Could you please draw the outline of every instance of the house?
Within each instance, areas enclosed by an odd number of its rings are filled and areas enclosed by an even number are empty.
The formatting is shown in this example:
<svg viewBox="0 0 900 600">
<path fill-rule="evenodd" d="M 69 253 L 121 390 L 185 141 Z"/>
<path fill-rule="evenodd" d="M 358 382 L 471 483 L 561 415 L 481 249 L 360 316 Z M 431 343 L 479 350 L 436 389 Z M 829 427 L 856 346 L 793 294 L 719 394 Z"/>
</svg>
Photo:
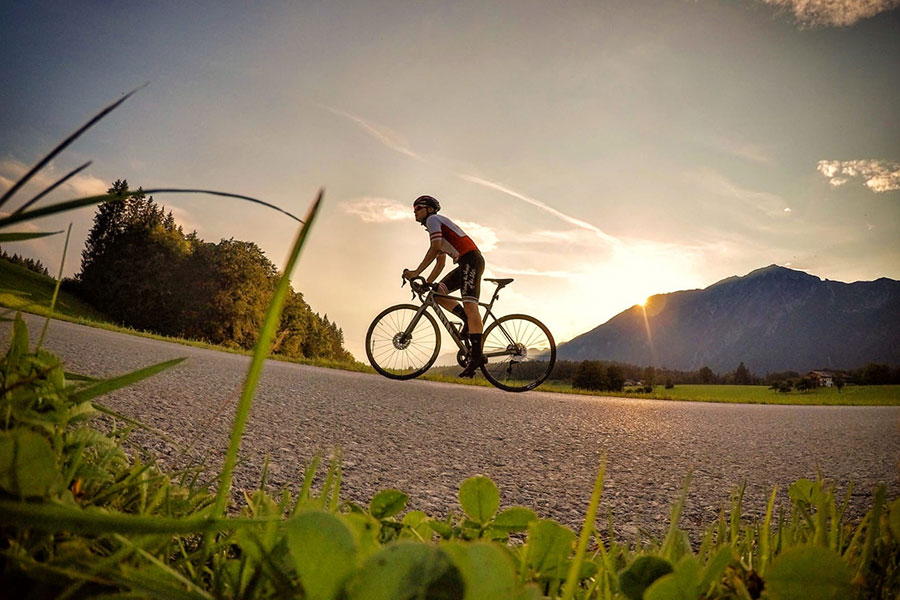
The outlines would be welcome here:
<svg viewBox="0 0 900 600">
<path fill-rule="evenodd" d="M 822 370 L 813 370 L 806 376 L 814 382 L 817 387 L 834 387 L 834 382 L 838 375 L 833 372 Z"/>
</svg>

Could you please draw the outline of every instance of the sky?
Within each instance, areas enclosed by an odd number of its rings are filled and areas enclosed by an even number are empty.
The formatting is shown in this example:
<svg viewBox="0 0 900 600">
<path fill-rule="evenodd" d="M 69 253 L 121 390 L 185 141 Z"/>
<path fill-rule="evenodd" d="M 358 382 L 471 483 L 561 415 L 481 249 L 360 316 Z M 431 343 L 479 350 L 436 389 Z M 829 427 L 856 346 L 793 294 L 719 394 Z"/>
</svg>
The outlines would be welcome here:
<svg viewBox="0 0 900 600">
<path fill-rule="evenodd" d="M 4 2 L 0 14 L 0 192 L 104 106 L 141 85 L 148 84 L 70 147 L 2 211 L 15 210 L 40 188 L 90 159 L 93 164 L 40 204 L 103 192 L 118 178 L 137 188 L 205 188 L 253 196 L 302 216 L 321 187 L 326 200 L 291 282 L 313 308 L 342 327 L 347 349 L 363 361 L 366 327 L 382 308 L 411 299 L 399 274 L 418 265 L 428 247 L 428 235 L 414 220 L 410 203 L 422 193 L 439 198 L 445 214 L 470 234 L 486 256 L 486 277 L 512 277 L 495 310 L 500 314 L 526 311 L 544 321 L 562 343 L 655 294 L 706 286 L 774 263 L 846 283 L 900 274 L 900 0 L 407 1 L 369 0 L 273 2 Z M 298 223 L 259 205 L 219 197 L 156 195 L 180 224 L 209 242 L 232 238 L 256 242 L 276 265 L 283 266 Z M 28 224 L 19 229 L 60 230 L 73 225 L 64 273 L 75 274 L 95 210 L 88 208 Z M 60 268 L 64 235 L 4 247 L 41 260 L 53 273 Z"/>
</svg>

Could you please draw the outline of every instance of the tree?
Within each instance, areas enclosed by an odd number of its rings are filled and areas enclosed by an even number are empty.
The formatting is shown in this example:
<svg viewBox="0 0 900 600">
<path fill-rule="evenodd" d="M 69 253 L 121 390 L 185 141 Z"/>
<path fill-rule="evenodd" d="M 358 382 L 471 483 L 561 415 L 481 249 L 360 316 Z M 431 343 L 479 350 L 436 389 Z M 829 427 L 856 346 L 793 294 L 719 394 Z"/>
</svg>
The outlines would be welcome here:
<svg viewBox="0 0 900 600">
<path fill-rule="evenodd" d="M 607 369 L 607 376 L 609 383 L 609 389 L 613 391 L 623 391 L 625 380 L 624 370 L 617 365 L 610 365 Z"/>
<path fill-rule="evenodd" d="M 609 382 L 606 371 L 600 362 L 584 360 L 578 366 L 574 374 L 572 386 L 576 389 L 596 390 L 596 391 L 609 389 Z"/>
<path fill-rule="evenodd" d="M 110 198 L 98 207 L 82 256 L 81 270 L 76 276 L 72 289 L 94 306 L 122 324 L 159 333 L 249 349 L 255 344 L 279 277 L 276 267 L 256 244 L 232 239 L 222 240 L 217 244 L 204 242 L 194 231 L 186 236 L 173 217 L 139 189 L 132 195 L 125 180 L 117 180 L 108 191 Z M 313 313 L 300 294 L 290 289 L 273 350 L 290 357 L 322 357 L 348 361 L 353 358 L 343 347 L 343 332 L 336 324 Z"/>
<path fill-rule="evenodd" d="M 46 267 L 38 260 L 30 258 L 24 256 L 20 256 L 16 253 L 10 255 L 4 250 L 0 249 L 0 258 L 13 264 L 21 266 L 31 271 L 45 276 L 49 276 L 49 273 Z"/>
<path fill-rule="evenodd" d="M 713 372 L 708 366 L 704 366 L 699 370 L 698 374 L 701 384 L 711 384 L 715 382 L 717 378 Z"/>
<path fill-rule="evenodd" d="M 216 244 L 203 244 L 196 249 L 192 257 L 194 271 L 207 274 L 203 283 L 204 293 L 198 297 L 194 310 L 200 317 L 192 332 L 193 336 L 200 337 L 216 344 L 224 344 L 249 349 L 256 343 L 269 303 L 277 282 L 277 270 L 255 243 L 228 239 Z"/>
<path fill-rule="evenodd" d="M 656 369 L 651 366 L 644 368 L 642 379 L 645 386 L 652 389 L 655 384 L 656 376 Z"/>
<path fill-rule="evenodd" d="M 748 369 L 742 361 L 741 361 L 734 374 L 734 384 L 739 385 L 748 385 L 752 384 L 752 377 Z"/>
<path fill-rule="evenodd" d="M 178 310 L 179 299 L 174 292 L 178 289 L 171 280 L 188 251 L 188 246 L 180 229 L 174 224 L 174 219 L 139 189 L 135 195 L 129 197 L 127 181 L 119 180 L 108 191 L 111 199 L 99 206 L 82 255 L 81 271 L 76 275 L 76 291 L 97 308 L 119 322 L 135 328 L 151 330 L 166 334 L 176 334 L 171 325 L 171 315 Z"/>
</svg>

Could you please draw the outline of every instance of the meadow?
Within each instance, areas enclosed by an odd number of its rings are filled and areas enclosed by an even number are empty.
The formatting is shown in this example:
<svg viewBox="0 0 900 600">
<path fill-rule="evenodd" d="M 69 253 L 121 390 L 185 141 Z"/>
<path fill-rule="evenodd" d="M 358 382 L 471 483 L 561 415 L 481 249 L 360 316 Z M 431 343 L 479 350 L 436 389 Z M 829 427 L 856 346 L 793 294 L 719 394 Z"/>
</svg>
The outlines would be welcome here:
<svg viewBox="0 0 900 600">
<path fill-rule="evenodd" d="M 780 393 L 762 385 L 725 385 L 679 384 L 669 390 L 661 385 L 655 386 L 653 393 L 645 393 L 635 388 L 627 388 L 622 392 L 592 392 L 572 388 L 571 384 L 550 381 L 539 389 L 546 391 L 603 396 L 701 402 L 762 404 L 785 405 L 817 405 L 900 406 L 900 386 L 894 385 L 846 386 L 840 391 L 835 387 L 815 389 L 803 392 L 794 391 L 787 393 Z"/>
</svg>

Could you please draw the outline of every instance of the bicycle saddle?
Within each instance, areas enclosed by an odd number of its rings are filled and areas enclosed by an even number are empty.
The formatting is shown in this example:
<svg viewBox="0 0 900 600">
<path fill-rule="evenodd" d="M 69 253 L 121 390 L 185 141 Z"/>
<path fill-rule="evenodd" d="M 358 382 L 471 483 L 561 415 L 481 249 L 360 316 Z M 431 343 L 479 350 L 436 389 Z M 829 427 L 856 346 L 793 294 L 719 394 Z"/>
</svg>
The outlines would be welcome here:
<svg viewBox="0 0 900 600">
<path fill-rule="evenodd" d="M 501 289 L 515 280 L 511 278 L 497 279 L 489 278 L 485 278 L 485 281 L 494 282 L 497 286 L 498 290 Z"/>
</svg>

